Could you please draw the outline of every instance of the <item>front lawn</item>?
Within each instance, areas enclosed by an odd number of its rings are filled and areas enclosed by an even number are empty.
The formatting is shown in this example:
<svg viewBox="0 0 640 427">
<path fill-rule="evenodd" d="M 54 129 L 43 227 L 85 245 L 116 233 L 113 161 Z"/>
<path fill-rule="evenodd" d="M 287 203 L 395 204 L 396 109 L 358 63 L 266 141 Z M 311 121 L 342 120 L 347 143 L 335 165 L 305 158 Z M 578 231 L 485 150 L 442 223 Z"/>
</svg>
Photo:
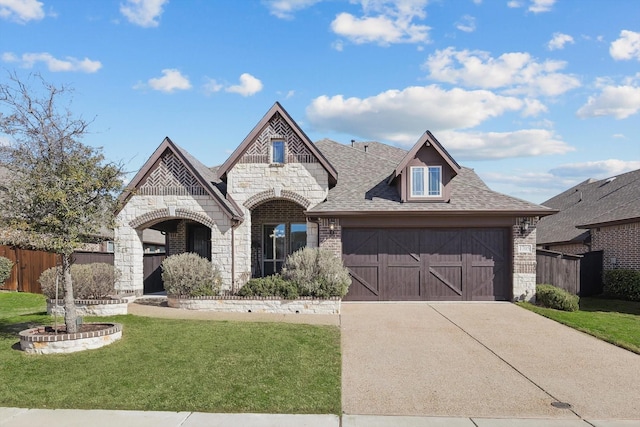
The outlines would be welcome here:
<svg viewBox="0 0 640 427">
<path fill-rule="evenodd" d="M 580 301 L 580 311 L 568 312 L 541 307 L 527 303 L 519 303 L 522 307 L 581 331 L 592 335 L 598 338 L 634 352 L 640 354 L 640 302 L 582 297 Z"/>
<path fill-rule="evenodd" d="M 34 305 L 30 294 L 0 293 L 0 407 L 60 408 L 267 413 L 326 413 L 339 414 L 341 410 L 340 381 L 341 362 L 339 329 L 335 327 L 291 324 L 178 320 L 147 318 L 130 315 L 105 318 L 86 318 L 85 321 L 108 320 L 123 323 L 123 339 L 102 349 L 72 354 L 40 356 L 25 354 L 15 348 L 18 341 L 17 331 L 38 323 L 51 323 L 51 318 L 41 312 L 46 310 L 44 303 Z M 23 297 L 30 308 L 23 307 L 15 301 Z"/>
</svg>

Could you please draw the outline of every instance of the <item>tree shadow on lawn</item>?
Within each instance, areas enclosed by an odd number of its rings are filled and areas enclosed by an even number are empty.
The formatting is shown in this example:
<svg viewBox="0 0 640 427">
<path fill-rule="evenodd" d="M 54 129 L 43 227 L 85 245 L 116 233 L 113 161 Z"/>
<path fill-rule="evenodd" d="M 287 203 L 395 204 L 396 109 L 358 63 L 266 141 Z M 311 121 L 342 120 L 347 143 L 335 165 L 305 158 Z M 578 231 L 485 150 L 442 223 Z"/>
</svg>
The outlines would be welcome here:
<svg viewBox="0 0 640 427">
<path fill-rule="evenodd" d="M 582 297 L 580 300 L 580 310 L 587 312 L 607 312 L 636 315 L 640 317 L 640 302 L 629 301 L 625 300 L 615 299 L 611 297 L 603 296 L 596 297 Z"/>
<path fill-rule="evenodd" d="M 46 316 L 47 312 L 42 312 L 40 313 L 31 313 L 4 319 L 0 318 L 0 340 L 9 340 L 16 339 L 19 341 L 10 347 L 15 350 L 21 350 L 19 339 L 19 332 L 49 323 L 44 319 L 34 319 L 22 322 L 15 320 L 21 317 Z"/>
</svg>

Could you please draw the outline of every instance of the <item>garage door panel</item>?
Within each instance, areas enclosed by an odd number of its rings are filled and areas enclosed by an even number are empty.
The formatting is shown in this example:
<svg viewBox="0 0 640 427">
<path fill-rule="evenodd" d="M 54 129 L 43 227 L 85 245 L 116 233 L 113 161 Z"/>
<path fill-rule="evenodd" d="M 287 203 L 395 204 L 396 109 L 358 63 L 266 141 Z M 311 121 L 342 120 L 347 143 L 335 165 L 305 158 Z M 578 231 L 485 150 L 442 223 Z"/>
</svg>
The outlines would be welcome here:
<svg viewBox="0 0 640 427">
<path fill-rule="evenodd" d="M 378 276 L 378 266 L 360 267 L 350 267 L 349 272 L 352 279 L 352 283 L 349 289 L 349 292 L 345 300 L 380 300 L 380 292 Z"/>
<path fill-rule="evenodd" d="M 420 300 L 424 299 L 421 290 L 421 275 L 419 266 L 412 267 L 400 266 L 388 267 L 387 273 L 392 279 L 385 281 L 384 291 L 382 296 L 384 300 L 394 300 L 401 301 Z"/>
<path fill-rule="evenodd" d="M 347 228 L 342 230 L 343 244 L 343 258 L 353 277 L 352 285 L 346 299 L 357 300 L 508 300 L 511 294 L 509 229 L 489 228 L 467 229 L 395 229 L 353 229 Z"/>
<path fill-rule="evenodd" d="M 441 265 L 439 266 L 430 266 L 426 285 L 428 300 L 463 300 L 462 277 L 462 270 L 461 266 Z"/>
</svg>

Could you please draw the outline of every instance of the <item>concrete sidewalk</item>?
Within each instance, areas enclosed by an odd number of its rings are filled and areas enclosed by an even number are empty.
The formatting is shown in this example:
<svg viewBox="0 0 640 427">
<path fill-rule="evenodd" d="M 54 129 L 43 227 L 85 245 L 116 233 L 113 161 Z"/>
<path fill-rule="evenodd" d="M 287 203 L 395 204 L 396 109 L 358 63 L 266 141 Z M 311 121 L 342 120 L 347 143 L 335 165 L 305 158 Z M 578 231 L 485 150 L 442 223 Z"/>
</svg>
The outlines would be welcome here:
<svg viewBox="0 0 640 427">
<path fill-rule="evenodd" d="M 391 416 L 344 415 L 341 420 L 337 415 L 297 415 L 275 414 L 219 414 L 188 412 L 161 412 L 93 410 L 0 408 L 0 427 L 31 427 L 36 426 L 59 427 L 111 427 L 115 425 L 126 427 L 216 427 L 238 426 L 249 427 L 435 427 L 604 427 L 625 427 L 640 426 L 640 421 L 616 420 L 566 420 L 535 418 L 526 419 L 427 417 Z"/>
</svg>

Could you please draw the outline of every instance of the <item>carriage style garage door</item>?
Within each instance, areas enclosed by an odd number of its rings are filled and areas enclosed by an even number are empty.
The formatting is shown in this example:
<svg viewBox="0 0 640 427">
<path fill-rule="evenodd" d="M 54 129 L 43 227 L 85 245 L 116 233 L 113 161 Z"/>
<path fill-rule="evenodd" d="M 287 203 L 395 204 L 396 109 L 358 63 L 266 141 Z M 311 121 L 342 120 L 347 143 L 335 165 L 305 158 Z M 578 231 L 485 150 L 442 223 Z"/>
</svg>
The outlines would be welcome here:
<svg viewBox="0 0 640 427">
<path fill-rule="evenodd" d="M 477 300 L 507 300 L 511 298 L 509 229 L 499 228 L 453 229 L 400 229 L 342 228 L 343 259 L 352 277 L 352 284 L 345 300 L 357 301 L 362 300 L 376 301 L 395 300 L 403 301 L 418 300 L 441 300 L 454 301 Z"/>
</svg>

